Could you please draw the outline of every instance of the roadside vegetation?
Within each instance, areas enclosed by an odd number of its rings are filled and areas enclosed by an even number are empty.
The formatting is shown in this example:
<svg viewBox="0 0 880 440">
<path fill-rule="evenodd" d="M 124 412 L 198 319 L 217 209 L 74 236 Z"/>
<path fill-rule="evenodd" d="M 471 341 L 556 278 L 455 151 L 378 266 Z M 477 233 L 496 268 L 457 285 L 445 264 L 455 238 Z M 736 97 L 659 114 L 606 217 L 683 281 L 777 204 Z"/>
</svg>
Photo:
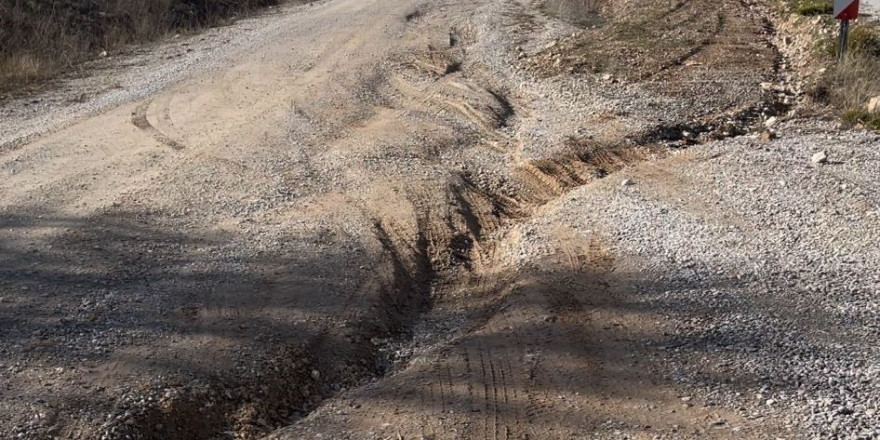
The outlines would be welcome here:
<svg viewBox="0 0 880 440">
<path fill-rule="evenodd" d="M 833 0 L 784 0 L 789 11 L 805 16 L 818 16 L 823 18 L 819 24 L 830 31 L 817 38 L 816 58 L 827 66 L 810 93 L 816 102 L 831 106 L 844 121 L 852 125 L 860 125 L 873 130 L 880 130 L 880 98 L 871 104 L 873 98 L 880 96 L 880 81 L 877 81 L 877 72 L 880 72 L 880 27 L 875 23 L 859 21 L 854 24 L 850 31 L 847 56 L 843 62 L 837 63 L 838 40 L 837 23 L 831 15 L 833 11 Z"/>
<path fill-rule="evenodd" d="M 29 87 L 68 71 L 78 64 L 98 57 L 103 53 L 112 53 L 132 44 L 152 41 L 171 33 L 220 24 L 260 7 L 276 4 L 279 0 L 20 0 L 0 0 L 0 94 Z"/>
<path fill-rule="evenodd" d="M 833 0 L 786 0 L 790 9 L 798 14 L 807 16 L 827 14 L 833 14 Z"/>
</svg>

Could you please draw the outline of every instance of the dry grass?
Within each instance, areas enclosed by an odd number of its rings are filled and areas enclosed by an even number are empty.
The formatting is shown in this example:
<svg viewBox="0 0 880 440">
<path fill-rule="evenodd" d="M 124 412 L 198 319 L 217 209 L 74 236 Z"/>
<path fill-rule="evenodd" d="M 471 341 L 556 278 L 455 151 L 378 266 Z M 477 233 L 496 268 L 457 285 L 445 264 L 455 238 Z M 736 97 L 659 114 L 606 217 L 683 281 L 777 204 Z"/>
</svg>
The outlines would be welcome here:
<svg viewBox="0 0 880 440">
<path fill-rule="evenodd" d="M 833 106 L 844 121 L 854 125 L 860 124 L 870 129 L 880 130 L 880 114 L 868 111 L 867 104 L 870 99 L 880 95 L 880 84 L 877 80 L 877 73 L 880 69 L 880 29 L 869 25 L 860 25 L 853 28 L 850 37 L 850 42 L 847 56 L 843 62 L 831 65 L 819 81 L 812 95 L 817 101 Z"/>
<path fill-rule="evenodd" d="M 852 28 L 849 35 L 848 52 L 851 57 L 857 59 L 875 59 L 880 58 L 880 30 L 871 25 L 860 25 Z"/>
<path fill-rule="evenodd" d="M 855 107 L 843 113 L 842 118 L 845 122 L 854 125 L 862 125 L 867 128 L 873 130 L 880 130 L 880 115 L 876 112 L 871 112 L 863 107 Z"/>
<path fill-rule="evenodd" d="M 869 112 L 866 105 L 870 99 L 880 95 L 880 82 L 876 79 L 880 66 L 880 29 L 875 23 L 858 21 L 853 26 L 850 31 L 847 55 L 843 62 L 837 62 L 838 41 L 836 32 L 825 34 L 817 34 L 817 50 L 815 60 L 826 65 L 824 72 L 816 82 L 810 93 L 815 102 L 831 107 L 843 121 L 853 125 L 861 125 L 874 130 L 880 130 L 880 113 Z M 837 22 L 831 18 L 834 3 L 830 0 L 782 0 L 782 4 L 790 11 L 802 15 L 820 15 L 826 17 L 823 26 L 836 30 Z"/>
<path fill-rule="evenodd" d="M 813 94 L 818 100 L 834 107 L 840 115 L 844 121 L 854 125 L 859 124 L 874 130 L 880 130 L 880 114 L 868 111 L 866 104 L 872 98 L 880 95 L 880 83 L 876 79 L 877 72 L 880 71 L 880 58 L 873 56 L 868 56 L 853 54 L 842 63 L 827 70 Z"/>
<path fill-rule="evenodd" d="M 279 0 L 0 0 L 0 93 L 22 89 L 49 79 L 86 60 L 94 58 L 102 51 L 114 52 L 128 45 L 155 40 L 172 32 L 214 25 L 264 6 L 276 4 Z"/>
<path fill-rule="evenodd" d="M 798 14 L 808 16 L 828 14 L 832 14 L 833 10 L 833 0 L 786 0 L 790 9 Z"/>
</svg>

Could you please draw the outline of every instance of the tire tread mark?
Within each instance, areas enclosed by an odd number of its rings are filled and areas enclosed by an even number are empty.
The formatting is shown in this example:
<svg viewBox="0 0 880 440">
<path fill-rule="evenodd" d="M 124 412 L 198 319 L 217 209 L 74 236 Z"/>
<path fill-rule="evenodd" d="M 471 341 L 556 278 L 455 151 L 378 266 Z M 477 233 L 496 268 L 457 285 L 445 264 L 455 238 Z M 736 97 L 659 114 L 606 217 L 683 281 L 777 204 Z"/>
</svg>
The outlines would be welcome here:
<svg viewBox="0 0 880 440">
<path fill-rule="evenodd" d="M 131 123 L 139 129 L 152 136 L 157 141 L 175 150 L 181 150 L 185 148 L 184 145 L 172 139 L 163 133 L 150 123 L 147 116 L 147 112 L 153 100 L 148 100 L 137 106 L 132 114 Z"/>
<path fill-rule="evenodd" d="M 489 425 L 488 427 L 489 419 L 490 402 L 489 393 L 490 395 L 488 376 L 486 367 L 485 356 L 484 358 L 482 347 L 477 347 L 481 371 L 481 376 L 483 387 L 483 432 L 482 438 L 487 439 L 489 438 Z"/>
<path fill-rule="evenodd" d="M 498 388 L 497 384 L 498 382 L 496 375 L 496 371 L 492 357 L 491 350 L 487 350 L 492 386 L 492 415 L 493 419 L 492 434 L 492 440 L 498 440 L 499 423 Z"/>
</svg>

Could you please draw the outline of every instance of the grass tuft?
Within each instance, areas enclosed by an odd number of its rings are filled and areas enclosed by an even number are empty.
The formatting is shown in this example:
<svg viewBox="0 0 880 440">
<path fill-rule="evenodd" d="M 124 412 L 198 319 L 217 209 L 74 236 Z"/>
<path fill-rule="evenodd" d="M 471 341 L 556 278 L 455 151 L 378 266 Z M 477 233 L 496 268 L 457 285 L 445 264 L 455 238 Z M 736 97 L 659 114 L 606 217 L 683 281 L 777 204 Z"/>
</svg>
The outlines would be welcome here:
<svg viewBox="0 0 880 440">
<path fill-rule="evenodd" d="M 860 124 L 872 130 L 880 130 L 880 113 L 868 111 L 867 104 L 870 99 L 880 95 L 880 82 L 876 81 L 876 75 L 880 68 L 880 57 L 873 55 L 869 52 L 860 53 L 852 52 L 844 62 L 834 65 L 826 70 L 811 94 L 816 101 L 829 105 L 836 109 L 844 121 L 853 125 Z"/>
<path fill-rule="evenodd" d="M 843 113 L 842 118 L 845 122 L 851 125 L 861 125 L 871 130 L 880 130 L 880 113 L 867 111 L 869 110 L 863 106 L 848 109 Z"/>
<path fill-rule="evenodd" d="M 877 28 L 866 25 L 855 26 L 850 30 L 848 48 L 849 55 L 853 57 L 872 57 L 876 58 L 880 57 L 880 32 Z"/>
<path fill-rule="evenodd" d="M 829 14 L 833 14 L 833 0 L 787 0 L 791 10 L 800 15 L 809 16 Z"/>
</svg>

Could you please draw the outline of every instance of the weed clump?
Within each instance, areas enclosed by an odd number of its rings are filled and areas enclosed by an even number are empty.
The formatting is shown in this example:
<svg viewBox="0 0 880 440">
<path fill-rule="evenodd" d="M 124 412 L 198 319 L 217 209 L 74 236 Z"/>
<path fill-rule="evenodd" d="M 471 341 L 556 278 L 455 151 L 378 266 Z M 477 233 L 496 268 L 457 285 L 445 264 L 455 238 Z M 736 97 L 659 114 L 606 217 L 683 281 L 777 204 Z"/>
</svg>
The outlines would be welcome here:
<svg viewBox="0 0 880 440">
<path fill-rule="evenodd" d="M 833 0 L 787 0 L 788 3 L 791 10 L 800 15 L 809 16 L 829 14 L 833 14 Z"/>
<path fill-rule="evenodd" d="M 866 128 L 877 131 L 880 130 L 880 114 L 868 111 L 865 107 L 854 107 L 844 112 L 842 118 L 845 122 L 854 125 L 862 125 Z"/>
<path fill-rule="evenodd" d="M 869 110 L 867 104 L 871 99 L 880 95 L 880 83 L 875 79 L 880 67 L 880 57 L 872 55 L 861 54 L 854 52 L 841 63 L 837 64 L 826 70 L 811 94 L 816 101 L 830 105 L 837 110 L 843 121 L 852 125 L 860 124 L 872 130 L 880 130 L 880 113 Z"/>
<path fill-rule="evenodd" d="M 826 67 L 809 92 L 814 101 L 832 107 L 843 121 L 852 125 L 861 125 L 872 130 L 880 130 L 880 112 L 868 108 L 867 104 L 872 98 L 880 96 L 880 84 L 877 80 L 877 72 L 880 72 L 880 29 L 873 23 L 856 22 L 850 29 L 847 53 L 844 60 L 837 62 L 838 48 L 837 33 L 833 32 L 817 40 L 817 50 L 816 55 Z M 828 27 L 832 22 L 830 15 L 833 11 L 833 2 L 829 0 L 783 0 L 790 11 L 802 15 L 826 15 L 829 20 L 824 24 Z"/>
<path fill-rule="evenodd" d="M 848 52 L 850 56 L 857 58 L 880 58 L 880 32 L 877 28 L 865 25 L 853 27 L 849 33 Z"/>
</svg>

